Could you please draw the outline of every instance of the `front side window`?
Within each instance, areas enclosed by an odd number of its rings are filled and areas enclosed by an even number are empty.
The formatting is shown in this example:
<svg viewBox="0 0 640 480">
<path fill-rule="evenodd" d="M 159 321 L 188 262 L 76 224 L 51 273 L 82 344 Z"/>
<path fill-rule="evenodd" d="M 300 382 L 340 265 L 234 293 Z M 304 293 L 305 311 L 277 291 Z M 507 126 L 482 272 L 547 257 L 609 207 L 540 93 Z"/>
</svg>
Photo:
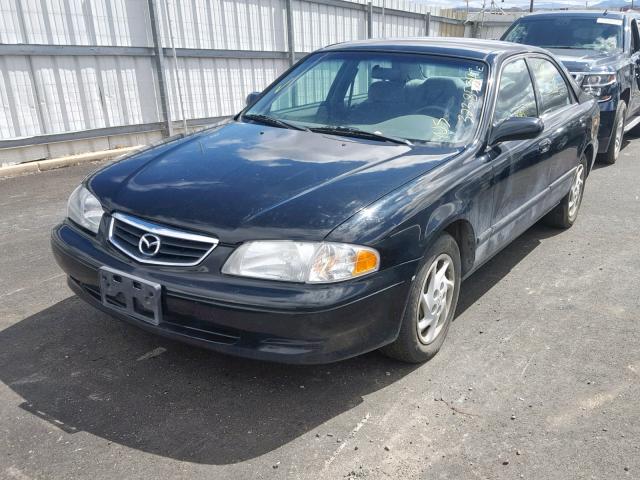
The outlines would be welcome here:
<svg viewBox="0 0 640 480">
<path fill-rule="evenodd" d="M 562 107 L 571 104 L 571 97 L 566 83 L 564 78 L 555 65 L 546 59 L 538 58 L 534 58 L 529 60 L 533 76 L 536 82 L 541 98 L 541 102 L 540 115 Z"/>
<path fill-rule="evenodd" d="M 623 23 L 621 19 L 602 17 L 577 17 L 560 15 L 556 17 L 532 18 L 516 23 L 506 35 L 503 40 L 512 42 L 548 48 L 593 50 L 609 52 L 623 51 Z"/>
<path fill-rule="evenodd" d="M 535 94 L 528 68 L 524 60 L 520 59 L 507 64 L 503 69 L 498 90 L 494 118 L 494 124 L 497 124 L 509 118 L 516 117 L 534 117 L 538 116 Z"/>
<path fill-rule="evenodd" d="M 364 52 L 326 52 L 311 55 L 284 78 L 243 114 L 245 120 L 267 116 L 298 128 L 325 131 L 330 128 L 336 131 L 349 129 L 351 134 L 358 131 L 421 142 L 462 146 L 471 141 L 477 129 L 484 98 L 487 70 L 485 63 L 459 58 L 400 53 Z"/>
</svg>

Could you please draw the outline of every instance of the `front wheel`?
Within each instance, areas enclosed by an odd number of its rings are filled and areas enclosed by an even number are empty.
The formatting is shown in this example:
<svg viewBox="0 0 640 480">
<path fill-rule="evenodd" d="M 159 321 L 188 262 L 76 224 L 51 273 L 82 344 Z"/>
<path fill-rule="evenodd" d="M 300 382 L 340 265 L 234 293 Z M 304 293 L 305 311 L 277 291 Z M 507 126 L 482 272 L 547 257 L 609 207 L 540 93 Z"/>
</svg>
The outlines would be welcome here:
<svg viewBox="0 0 640 480">
<path fill-rule="evenodd" d="M 456 310 L 461 280 L 461 263 L 458 245 L 450 235 L 443 233 L 427 251 L 413 281 L 398 338 L 391 344 L 381 349 L 382 353 L 393 358 L 410 363 L 422 363 L 432 358 L 441 348 Z"/>
<path fill-rule="evenodd" d="M 545 223 L 551 226 L 565 229 L 571 227 L 576 221 L 583 196 L 587 169 L 586 171 L 587 160 L 583 154 L 580 164 L 576 168 L 572 182 L 571 189 L 563 199 L 545 218 Z"/>
</svg>

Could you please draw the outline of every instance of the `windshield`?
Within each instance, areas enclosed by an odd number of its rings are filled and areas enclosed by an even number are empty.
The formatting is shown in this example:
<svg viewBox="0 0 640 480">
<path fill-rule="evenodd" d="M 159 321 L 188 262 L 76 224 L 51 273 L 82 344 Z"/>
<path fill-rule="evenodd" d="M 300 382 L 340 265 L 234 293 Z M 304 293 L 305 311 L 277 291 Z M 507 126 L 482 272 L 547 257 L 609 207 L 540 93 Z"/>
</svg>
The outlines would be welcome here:
<svg viewBox="0 0 640 480">
<path fill-rule="evenodd" d="M 301 128 L 340 135 L 357 136 L 382 141 L 404 139 L 414 142 L 425 142 L 461 146 L 471 141 L 476 130 L 483 100 L 486 70 L 484 63 L 457 58 L 398 53 L 358 52 L 326 52 L 310 56 L 243 114 L 243 120 L 259 121 L 286 128 Z"/>
<path fill-rule="evenodd" d="M 620 51 L 623 47 L 623 23 L 621 19 L 599 17 L 595 18 L 573 17 L 564 16 L 555 18 L 530 19 L 516 23 L 503 40 L 547 48 L 587 49 L 608 52 Z"/>
</svg>

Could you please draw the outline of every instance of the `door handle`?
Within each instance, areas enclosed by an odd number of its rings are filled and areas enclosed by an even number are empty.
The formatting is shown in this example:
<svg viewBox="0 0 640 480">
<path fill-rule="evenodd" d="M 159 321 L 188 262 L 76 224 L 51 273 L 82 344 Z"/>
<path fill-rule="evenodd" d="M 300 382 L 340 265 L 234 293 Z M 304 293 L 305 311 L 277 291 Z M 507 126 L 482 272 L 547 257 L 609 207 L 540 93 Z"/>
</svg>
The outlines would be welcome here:
<svg viewBox="0 0 640 480">
<path fill-rule="evenodd" d="M 538 144 L 539 152 L 542 153 L 546 153 L 551 149 L 551 145 L 552 143 L 550 139 L 544 139 Z"/>
</svg>

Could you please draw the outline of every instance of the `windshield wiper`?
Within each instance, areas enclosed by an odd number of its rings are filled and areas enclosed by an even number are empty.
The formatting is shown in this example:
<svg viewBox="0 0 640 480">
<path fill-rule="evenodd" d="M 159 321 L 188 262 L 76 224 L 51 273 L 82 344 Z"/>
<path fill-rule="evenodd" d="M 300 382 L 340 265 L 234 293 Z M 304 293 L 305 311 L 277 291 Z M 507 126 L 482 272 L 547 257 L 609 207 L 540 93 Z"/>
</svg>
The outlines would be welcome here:
<svg viewBox="0 0 640 480">
<path fill-rule="evenodd" d="M 338 126 L 333 126 L 327 125 L 320 127 L 314 127 L 310 128 L 311 131 L 319 133 L 324 133 L 355 137 L 386 141 L 413 146 L 412 142 L 403 138 L 385 135 L 380 133 L 362 130 L 354 127 Z"/>
<path fill-rule="evenodd" d="M 244 114 L 242 118 L 273 126 L 277 126 L 286 128 L 291 129 L 303 131 L 311 131 L 306 127 L 300 126 L 283 120 L 266 115 L 262 114 Z"/>
</svg>

